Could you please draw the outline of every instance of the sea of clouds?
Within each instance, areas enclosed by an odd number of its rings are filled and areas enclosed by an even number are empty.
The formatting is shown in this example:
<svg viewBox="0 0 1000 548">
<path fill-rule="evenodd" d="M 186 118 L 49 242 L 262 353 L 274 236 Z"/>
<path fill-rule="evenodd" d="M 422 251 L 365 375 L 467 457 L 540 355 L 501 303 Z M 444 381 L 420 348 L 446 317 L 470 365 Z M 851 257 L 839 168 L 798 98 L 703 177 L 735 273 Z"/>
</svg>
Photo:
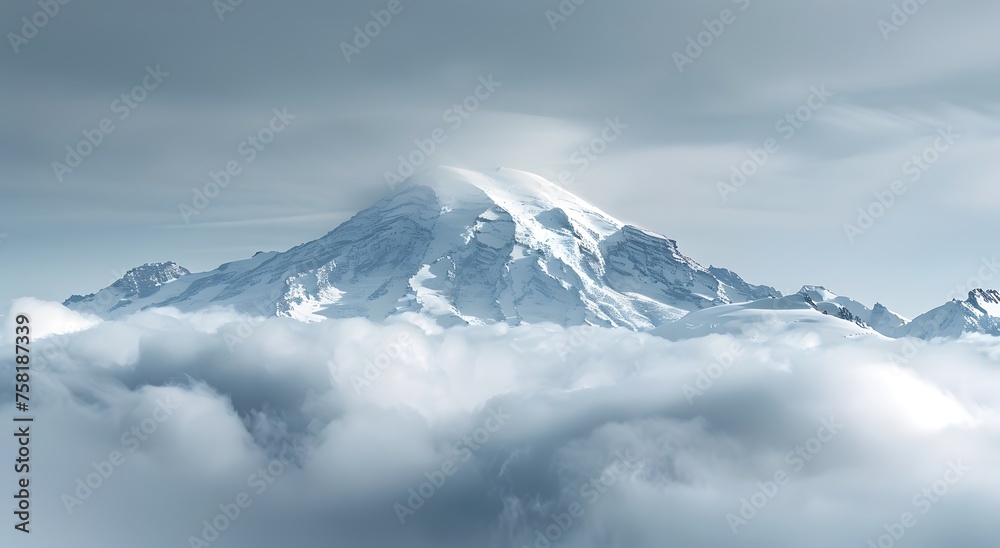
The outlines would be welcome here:
<svg viewBox="0 0 1000 548">
<path fill-rule="evenodd" d="M 584 548 L 743 547 L 792 548 L 996 546 L 995 516 L 1000 506 L 1000 339 L 982 336 L 927 343 L 825 332 L 821 324 L 793 329 L 756 325 L 753 334 L 712 335 L 680 342 L 621 329 L 539 326 L 442 327 L 414 314 L 379 323 L 356 319 L 307 324 L 279 318 L 252 318 L 221 310 L 186 315 L 172 310 L 147 311 L 120 321 L 101 321 L 40 300 L 15 301 L 0 334 L 2 378 L 13 378 L 13 317 L 23 312 L 32 319 L 32 533 L 15 532 L 9 510 L 0 540 L 3 546 L 132 548 L 141 547 L 550 547 Z M 13 382 L 0 383 L 0 419 L 12 424 Z M 4 472 L 4 493 L 14 489 L 13 476 Z M 16 455 L 9 437 L 0 458 Z"/>
</svg>

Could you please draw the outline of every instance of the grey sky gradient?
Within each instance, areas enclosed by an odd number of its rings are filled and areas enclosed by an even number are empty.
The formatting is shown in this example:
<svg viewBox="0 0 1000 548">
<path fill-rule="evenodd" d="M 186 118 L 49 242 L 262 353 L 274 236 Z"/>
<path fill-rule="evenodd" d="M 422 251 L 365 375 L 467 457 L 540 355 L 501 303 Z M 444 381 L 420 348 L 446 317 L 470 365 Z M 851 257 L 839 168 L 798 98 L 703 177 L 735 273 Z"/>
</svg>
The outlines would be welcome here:
<svg viewBox="0 0 1000 548">
<path fill-rule="evenodd" d="M 388 192 L 383 175 L 437 127 L 447 128 L 448 139 L 426 163 L 473 167 L 510 166 L 557 179 L 563 169 L 576 173 L 570 189 L 624 221 L 666 234 L 699 262 L 732 268 L 753 283 L 767 283 L 785 291 L 815 283 L 870 304 L 879 301 L 910 318 L 948 299 L 997 252 L 999 193 L 996 153 L 1000 132 L 998 3 L 981 0 L 929 0 L 886 40 L 878 20 L 891 18 L 894 2 L 790 0 L 586 2 L 553 30 L 545 15 L 558 1 L 411 2 L 348 64 L 340 47 L 389 2 L 244 1 L 221 20 L 208 0 L 170 2 L 70 2 L 15 53 L 8 37 L 40 8 L 32 1 L 0 7 L 3 26 L 0 155 L 0 302 L 25 294 L 55 300 L 104 287 L 125 269 L 145 262 L 173 260 L 195 272 L 263 250 L 283 250 L 321 235 Z M 961 136 L 868 231 L 850 243 L 842 228 L 904 173 L 904 162 L 933 144 L 938 130 L 950 127 Z M 217 171 L 242 158 L 236 147 L 269 122 L 275 107 L 297 116 L 189 225 L 177 210 Z M 771 137 L 782 146 L 737 193 L 723 201 L 715 184 Z M 116 127 L 78 168 L 59 182 L 51 166 L 107 116 Z M 672 57 L 726 8 L 736 19 L 681 73 Z M 456 130 L 444 122 L 445 113 L 491 74 L 502 85 Z M 619 117 L 629 127 L 584 171 L 572 160 L 574 150 L 600 135 L 607 118 Z M 812 86 L 823 86 L 834 94 L 787 142 L 774 124 L 806 102 Z M 121 121 L 111 106 L 157 65 L 170 75 Z"/>
</svg>

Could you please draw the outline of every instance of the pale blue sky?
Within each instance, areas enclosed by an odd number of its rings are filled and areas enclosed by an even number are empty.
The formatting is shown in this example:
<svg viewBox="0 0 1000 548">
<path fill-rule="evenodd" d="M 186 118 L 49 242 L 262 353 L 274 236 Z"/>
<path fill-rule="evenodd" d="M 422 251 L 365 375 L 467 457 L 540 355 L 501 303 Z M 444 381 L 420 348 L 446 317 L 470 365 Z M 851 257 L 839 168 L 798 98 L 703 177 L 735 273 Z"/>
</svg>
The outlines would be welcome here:
<svg viewBox="0 0 1000 548">
<path fill-rule="evenodd" d="M 56 300 L 105 287 L 125 269 L 145 262 L 173 260 L 195 272 L 263 250 L 282 250 L 321 235 L 387 192 L 383 174 L 440 126 L 448 138 L 426 163 L 475 167 L 510 166 L 557 179 L 563 170 L 575 174 L 571 189 L 618 218 L 676 238 L 685 253 L 703 263 L 732 268 L 750 281 L 789 290 L 815 283 L 870 304 L 877 300 L 910 317 L 946 301 L 998 251 L 1000 96 L 999 4 L 986 1 L 926 2 L 896 30 L 878 23 L 893 16 L 893 1 L 742 0 L 586 2 L 563 21 L 545 15 L 560 2 L 409 2 L 383 27 L 369 12 L 386 8 L 389 2 L 246 1 L 220 18 L 209 0 L 170 2 L 112 0 L 98 3 L 70 2 L 26 40 L 12 38 L 39 9 L 35 2 L 0 6 L 6 42 L 1 49 L 3 119 L 0 147 L 0 302 L 23 294 Z M 231 161 L 243 171 L 188 224 L 177 208 Z M 723 201 L 716 184 L 772 137 L 779 147 L 739 191 Z M 899 178 L 907 189 L 871 228 L 850 242 L 843 228 Z M 62 181 L 52 167 L 107 117 L 115 127 Z M 446 112 L 491 74 L 501 86 L 455 129 Z M 250 162 L 242 141 L 270 123 L 275 107 L 297 116 Z M 628 128 L 589 164 L 573 155 L 617 116 Z M 368 23 L 379 34 L 347 61 L 341 45 Z M 961 137 L 933 153 L 938 131 L 950 127 Z M 120 97 L 146 82 L 143 100 L 129 107 Z M 907 159 L 925 153 L 938 160 L 914 171 Z M 777 122 L 797 109 L 808 121 L 791 126 Z M 813 86 L 834 95 L 808 106 Z M 687 38 L 707 44 L 699 54 Z M 679 71 L 677 53 L 691 56 Z"/>
</svg>

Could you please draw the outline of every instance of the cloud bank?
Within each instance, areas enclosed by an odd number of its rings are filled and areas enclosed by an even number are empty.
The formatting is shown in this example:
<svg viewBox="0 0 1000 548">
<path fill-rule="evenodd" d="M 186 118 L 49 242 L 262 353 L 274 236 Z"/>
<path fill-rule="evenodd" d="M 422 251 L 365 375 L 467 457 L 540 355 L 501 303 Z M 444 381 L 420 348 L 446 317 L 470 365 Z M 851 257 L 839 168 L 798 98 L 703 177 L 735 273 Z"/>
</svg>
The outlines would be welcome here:
<svg viewBox="0 0 1000 548">
<path fill-rule="evenodd" d="M 33 341 L 32 411 L 35 415 L 32 464 L 33 532 L 27 537 L 7 526 L 0 536 L 4 545 L 100 547 L 258 546 L 561 547 L 581 548 L 691 546 L 790 547 L 896 546 L 993 546 L 992 522 L 1000 497 L 998 406 L 1000 402 L 1000 339 L 984 337 L 920 344 L 872 336 L 848 338 L 807 325 L 792 329 L 759 326 L 754 335 L 713 335 L 680 342 L 623 330 L 545 326 L 440 328 L 416 315 L 378 324 L 359 319 L 307 324 L 214 311 L 192 314 L 151 310 L 121 321 L 90 324 L 68 312 L 45 338 Z M 14 306 L 40 320 L 53 310 L 49 303 L 21 301 Z M 5 421 L 13 409 L 11 386 L 4 382 L 0 396 Z M 13 357 L 12 341 L 5 335 L 0 352 Z M 13 376 L 13 362 L 4 360 L 3 375 Z"/>
</svg>

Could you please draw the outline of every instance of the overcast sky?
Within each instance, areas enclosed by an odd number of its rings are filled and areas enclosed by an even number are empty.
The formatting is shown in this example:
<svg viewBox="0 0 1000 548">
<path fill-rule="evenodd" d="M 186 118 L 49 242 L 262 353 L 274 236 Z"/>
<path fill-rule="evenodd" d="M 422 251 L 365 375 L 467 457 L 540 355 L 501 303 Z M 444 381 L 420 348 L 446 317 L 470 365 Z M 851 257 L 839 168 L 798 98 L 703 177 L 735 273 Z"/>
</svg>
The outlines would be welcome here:
<svg viewBox="0 0 1000 548">
<path fill-rule="evenodd" d="M 888 0 L 587 1 L 563 18 L 557 0 L 490 2 L 404 0 L 386 25 L 370 13 L 390 6 L 387 0 L 344 2 L 246 0 L 226 12 L 208 0 L 168 2 L 110 0 L 68 3 L 48 18 L 33 1 L 0 6 L 3 29 L 0 146 L 0 301 L 25 294 L 55 300 L 105 287 L 130 266 L 171 259 L 196 272 L 263 250 L 282 250 L 318 237 L 389 191 L 384 176 L 439 127 L 448 138 L 423 165 L 512 166 L 555 179 L 565 170 L 574 176 L 568 188 L 622 220 L 674 237 L 687 255 L 786 291 L 817 283 L 872 305 L 877 300 L 910 318 L 949 299 L 998 252 L 1000 93 L 1000 4 L 983 0 L 930 0 L 908 16 Z M 188 223 L 178 210 L 232 161 L 242 171 Z M 722 193 L 718 185 L 771 138 L 771 153 L 736 192 Z M 245 140 L 272 123 L 275 108 L 295 116 L 249 163 Z M 601 135 L 609 118 L 628 126 L 585 165 L 573 152 Z M 898 194 L 867 230 L 844 232 L 895 181 Z M 491 77 L 498 87 L 458 124 L 452 109 Z M 52 164 L 69 164 L 67 146 L 91 153 L 68 171 Z M 360 40 L 355 29 L 367 26 L 375 38 Z M 86 130 L 98 146 L 79 146 Z"/>
</svg>

